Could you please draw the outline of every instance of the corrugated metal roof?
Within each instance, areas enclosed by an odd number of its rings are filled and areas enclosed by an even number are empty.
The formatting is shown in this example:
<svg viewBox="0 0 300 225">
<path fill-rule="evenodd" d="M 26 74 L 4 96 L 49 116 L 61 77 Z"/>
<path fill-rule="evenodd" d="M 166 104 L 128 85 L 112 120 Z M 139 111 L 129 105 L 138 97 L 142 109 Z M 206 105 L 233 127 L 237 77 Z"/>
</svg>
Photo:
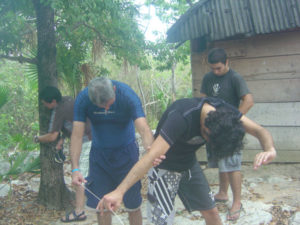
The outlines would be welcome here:
<svg viewBox="0 0 300 225">
<path fill-rule="evenodd" d="M 252 36 L 258 34 L 263 34 L 281 31 L 297 27 L 300 27 L 300 0 L 201 0 L 179 18 L 179 19 L 167 32 L 167 41 L 172 43 L 177 42 L 183 42 L 187 40 L 198 38 L 204 38 L 208 41 L 222 40 L 239 35 L 248 36 Z"/>
</svg>

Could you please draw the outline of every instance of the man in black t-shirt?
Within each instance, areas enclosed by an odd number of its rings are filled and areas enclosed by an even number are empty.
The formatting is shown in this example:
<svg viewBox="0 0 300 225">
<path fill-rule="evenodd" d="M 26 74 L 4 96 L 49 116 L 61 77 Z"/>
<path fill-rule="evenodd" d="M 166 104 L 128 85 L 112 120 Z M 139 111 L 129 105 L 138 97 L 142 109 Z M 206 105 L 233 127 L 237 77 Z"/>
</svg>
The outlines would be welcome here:
<svg viewBox="0 0 300 225">
<path fill-rule="evenodd" d="M 253 99 L 245 81 L 242 76 L 230 68 L 226 52 L 221 48 L 214 48 L 209 51 L 208 56 L 208 61 L 211 71 L 204 76 L 201 87 L 201 97 L 214 97 L 219 98 L 239 109 L 239 111 L 245 115 L 253 105 Z M 242 209 L 241 196 L 241 189 L 242 184 L 241 169 L 242 156 L 241 151 L 237 152 L 231 156 L 220 158 L 215 157 L 214 153 L 210 149 L 210 145 L 207 144 L 208 167 L 213 168 L 219 168 L 219 192 L 214 197 L 216 202 L 226 202 L 228 199 L 228 189 L 229 183 L 233 194 L 233 201 L 231 209 L 228 212 L 227 220 L 236 221 L 239 217 Z"/>
<path fill-rule="evenodd" d="M 258 138 L 264 150 L 265 151 L 257 154 L 254 160 L 254 170 L 263 164 L 271 162 L 276 156 L 276 150 L 275 150 L 272 137 L 268 131 L 245 116 L 236 109 L 222 100 L 213 98 L 192 98 L 190 99 L 183 99 L 175 101 L 164 113 L 158 125 L 155 136 L 156 138 L 150 149 L 135 165 L 127 175 L 120 185 L 112 192 L 104 196 L 97 207 L 102 213 L 105 207 L 109 210 L 116 210 L 121 204 L 124 193 L 135 183 L 142 178 L 145 173 L 151 168 L 148 174 L 148 179 L 149 183 L 148 188 L 149 219 L 156 225 L 168 225 L 173 224 L 173 219 L 175 214 L 174 205 L 175 195 L 178 194 L 188 211 L 200 210 L 207 224 L 216 225 L 222 224 L 221 220 L 208 184 L 196 159 L 195 151 L 206 142 L 211 143 L 212 149 L 216 154 L 220 158 L 232 155 L 241 148 L 243 136 L 247 132 Z M 152 162 L 162 154 L 166 154 L 166 158 L 159 166 L 152 168 Z"/>
</svg>

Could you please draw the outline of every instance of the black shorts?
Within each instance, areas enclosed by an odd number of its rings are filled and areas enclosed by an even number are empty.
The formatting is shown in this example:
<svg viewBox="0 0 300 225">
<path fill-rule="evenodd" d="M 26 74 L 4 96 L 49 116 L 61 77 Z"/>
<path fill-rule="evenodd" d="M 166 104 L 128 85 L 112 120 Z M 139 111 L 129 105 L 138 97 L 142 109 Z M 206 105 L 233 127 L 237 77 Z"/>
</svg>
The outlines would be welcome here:
<svg viewBox="0 0 300 225">
<path fill-rule="evenodd" d="M 154 168 L 151 169 L 148 174 L 148 217 L 151 222 L 157 225 L 166 225 L 173 224 L 174 214 L 175 216 L 174 203 L 177 192 L 185 207 L 189 212 L 197 210 L 202 211 L 211 209 L 215 207 L 213 196 L 206 178 L 197 161 L 191 169 L 183 172 L 175 172 L 162 169 Z"/>
</svg>

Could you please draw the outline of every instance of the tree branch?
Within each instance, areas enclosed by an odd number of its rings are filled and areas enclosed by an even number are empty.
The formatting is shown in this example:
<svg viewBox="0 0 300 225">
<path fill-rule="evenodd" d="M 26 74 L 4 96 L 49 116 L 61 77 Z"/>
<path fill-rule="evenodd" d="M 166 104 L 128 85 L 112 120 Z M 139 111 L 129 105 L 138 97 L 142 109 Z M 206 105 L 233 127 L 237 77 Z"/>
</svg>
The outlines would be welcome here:
<svg viewBox="0 0 300 225">
<path fill-rule="evenodd" d="M 18 61 L 20 63 L 24 63 L 37 64 L 37 59 L 35 58 L 28 58 L 21 56 L 23 55 L 19 56 L 15 57 L 15 56 L 4 55 L 0 55 L 0 59 L 1 58 L 7 59 L 13 61 Z"/>
<path fill-rule="evenodd" d="M 98 37 L 101 41 L 102 42 L 107 44 L 114 48 L 121 48 L 123 49 L 124 47 L 119 45 L 115 45 L 110 42 L 109 40 L 105 39 L 101 33 L 94 27 L 84 22 L 78 22 L 73 28 L 73 30 L 76 30 L 78 27 L 83 26 L 84 26 L 92 30 L 96 33 Z"/>
</svg>

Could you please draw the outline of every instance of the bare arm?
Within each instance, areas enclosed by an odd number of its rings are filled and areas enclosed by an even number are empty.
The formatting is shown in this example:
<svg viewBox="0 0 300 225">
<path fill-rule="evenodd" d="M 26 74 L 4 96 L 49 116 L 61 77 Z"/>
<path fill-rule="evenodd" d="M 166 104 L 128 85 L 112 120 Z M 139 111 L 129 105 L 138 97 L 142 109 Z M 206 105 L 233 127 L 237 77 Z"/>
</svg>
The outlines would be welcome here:
<svg viewBox="0 0 300 225">
<path fill-rule="evenodd" d="M 84 133 L 85 128 L 85 124 L 84 122 L 74 121 L 73 123 L 73 127 L 72 131 L 70 147 L 70 152 L 71 160 L 72 170 L 78 168 L 79 168 L 79 161 L 82 148 L 82 140 Z"/>
<path fill-rule="evenodd" d="M 79 160 L 82 147 L 82 139 L 84 132 L 85 124 L 84 122 L 74 121 L 73 123 L 73 127 L 72 131 L 70 148 L 71 162 L 72 168 L 72 183 L 75 185 L 81 185 L 81 183 L 86 182 L 79 170 Z M 75 168 L 76 170 L 77 171 L 73 171 Z"/>
<path fill-rule="evenodd" d="M 129 172 L 125 178 L 117 188 L 112 192 L 104 196 L 98 204 L 97 209 L 103 212 L 103 209 L 106 208 L 109 210 L 114 210 L 118 209 L 122 201 L 124 195 L 127 190 L 143 177 L 152 166 L 152 163 L 154 159 L 166 153 L 170 147 L 168 143 L 159 135 L 155 140 L 152 145 L 150 150 L 139 160 Z"/>
<path fill-rule="evenodd" d="M 252 94 L 247 94 L 243 96 L 242 97 L 241 99 L 242 101 L 239 107 L 239 111 L 245 115 L 250 109 L 254 104 L 254 102 Z"/>
<path fill-rule="evenodd" d="M 254 169 L 256 169 L 261 166 L 261 165 L 270 163 L 276 156 L 276 152 L 271 134 L 264 128 L 256 123 L 245 116 L 242 116 L 241 120 L 246 131 L 248 133 L 252 135 L 258 139 L 264 151 L 264 152 L 259 153 L 255 156 L 254 163 Z"/>
<path fill-rule="evenodd" d="M 144 149 L 147 150 L 151 145 L 154 139 L 153 140 L 153 135 L 151 130 L 149 126 L 145 117 L 139 117 L 141 118 L 137 118 L 134 122 L 136 128 L 138 132 L 141 136 L 143 144 Z"/>
<path fill-rule="evenodd" d="M 39 142 L 46 143 L 52 142 L 56 140 L 59 134 L 59 132 L 57 131 L 53 131 L 55 132 L 44 134 L 46 135 L 42 135 L 37 137 Z"/>
<path fill-rule="evenodd" d="M 154 140 L 152 132 L 147 122 L 146 118 L 142 117 L 135 120 L 135 126 L 141 136 L 143 144 L 144 149 L 148 151 L 150 150 L 150 147 Z M 153 161 L 152 165 L 155 166 L 159 165 L 162 161 L 166 158 L 165 155 L 161 155 Z"/>
<path fill-rule="evenodd" d="M 86 181 L 79 170 L 79 161 L 82 148 L 82 140 L 84 133 L 85 128 L 85 124 L 84 122 L 74 121 L 73 123 L 73 127 L 72 131 L 70 149 L 71 162 L 72 170 L 72 184 L 76 185 L 80 185 L 84 182 L 86 182 Z"/>
</svg>

